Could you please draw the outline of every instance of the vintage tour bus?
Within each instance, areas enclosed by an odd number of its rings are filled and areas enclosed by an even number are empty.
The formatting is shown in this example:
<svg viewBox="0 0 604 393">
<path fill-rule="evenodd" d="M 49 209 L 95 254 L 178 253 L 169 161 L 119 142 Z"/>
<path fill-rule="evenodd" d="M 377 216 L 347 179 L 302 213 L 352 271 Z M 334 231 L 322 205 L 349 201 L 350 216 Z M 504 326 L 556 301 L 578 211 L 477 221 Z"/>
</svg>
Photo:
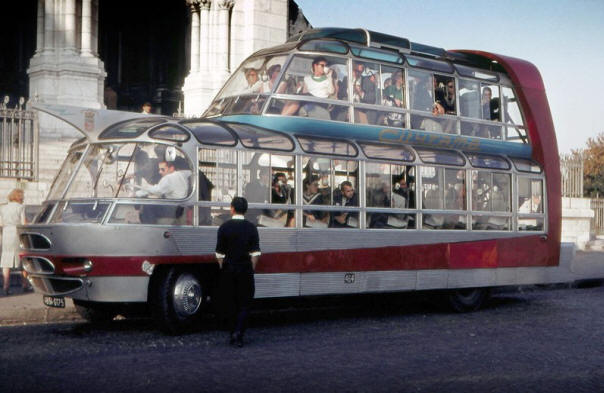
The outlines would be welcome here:
<svg viewBox="0 0 604 393">
<path fill-rule="evenodd" d="M 449 51 L 366 30 L 329 28 L 306 31 L 280 46 L 256 52 L 234 72 L 202 118 L 180 119 L 123 112 L 39 104 L 38 109 L 69 122 L 85 136 L 72 146 L 40 212 L 31 224 L 20 227 L 22 261 L 37 291 L 45 295 L 46 304 L 60 306 L 70 296 L 82 314 L 92 320 L 111 318 L 127 304 L 146 304 L 162 329 L 175 333 L 194 324 L 213 300 L 218 269 L 214 254 L 217 227 L 229 217 L 229 203 L 236 194 L 249 200 L 248 218 L 259 227 L 262 255 L 256 273 L 256 298 L 446 289 L 456 310 L 477 310 L 491 287 L 569 281 L 572 247 L 560 247 L 561 211 L 560 174 L 556 138 L 543 83 L 537 68 L 524 60 L 478 51 Z"/>
</svg>

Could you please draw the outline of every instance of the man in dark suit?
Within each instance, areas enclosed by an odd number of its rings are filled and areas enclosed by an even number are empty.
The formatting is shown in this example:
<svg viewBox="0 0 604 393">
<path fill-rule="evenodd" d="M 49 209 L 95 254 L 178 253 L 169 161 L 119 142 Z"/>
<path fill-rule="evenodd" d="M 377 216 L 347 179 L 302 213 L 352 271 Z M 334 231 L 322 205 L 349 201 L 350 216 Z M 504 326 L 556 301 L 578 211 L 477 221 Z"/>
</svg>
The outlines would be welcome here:
<svg viewBox="0 0 604 393">
<path fill-rule="evenodd" d="M 231 203 L 231 213 L 232 219 L 224 223 L 219 227 L 217 235 L 216 255 L 221 271 L 220 287 L 223 309 L 229 321 L 231 345 L 243 346 L 243 337 L 251 303 L 255 292 L 254 277 L 254 270 L 260 254 L 259 237 L 257 229 L 252 223 L 243 218 L 248 206 L 247 199 L 240 197 L 234 197 Z"/>
</svg>

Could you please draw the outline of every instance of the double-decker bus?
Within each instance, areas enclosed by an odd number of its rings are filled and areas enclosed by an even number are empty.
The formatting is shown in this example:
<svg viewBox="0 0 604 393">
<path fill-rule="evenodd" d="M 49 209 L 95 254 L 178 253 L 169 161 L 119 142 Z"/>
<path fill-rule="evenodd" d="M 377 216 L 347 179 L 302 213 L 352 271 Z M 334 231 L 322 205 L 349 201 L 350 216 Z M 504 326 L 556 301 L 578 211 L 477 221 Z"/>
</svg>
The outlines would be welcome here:
<svg viewBox="0 0 604 393">
<path fill-rule="evenodd" d="M 147 303 L 161 328 L 175 332 L 194 324 L 212 301 L 218 269 L 214 256 L 217 227 L 228 219 L 231 197 L 241 195 L 249 201 L 248 219 L 259 227 L 262 255 L 255 276 L 257 298 L 446 289 L 456 310 L 474 310 L 482 304 L 490 287 L 571 281 L 572 247 L 560 247 L 561 210 L 560 177 L 556 138 L 542 79 L 536 68 L 526 61 L 481 51 L 449 51 L 366 30 L 329 28 L 308 31 L 279 46 L 256 52 L 234 72 L 202 118 L 180 119 L 114 111 L 38 105 L 38 109 L 59 117 L 77 128 L 86 136 L 73 144 L 34 223 L 21 227 L 22 261 L 36 290 L 46 295 L 47 304 L 62 305 L 69 296 L 84 315 L 93 320 L 112 317 L 123 304 Z M 179 190 L 166 188 L 161 175 L 178 177 Z"/>
</svg>

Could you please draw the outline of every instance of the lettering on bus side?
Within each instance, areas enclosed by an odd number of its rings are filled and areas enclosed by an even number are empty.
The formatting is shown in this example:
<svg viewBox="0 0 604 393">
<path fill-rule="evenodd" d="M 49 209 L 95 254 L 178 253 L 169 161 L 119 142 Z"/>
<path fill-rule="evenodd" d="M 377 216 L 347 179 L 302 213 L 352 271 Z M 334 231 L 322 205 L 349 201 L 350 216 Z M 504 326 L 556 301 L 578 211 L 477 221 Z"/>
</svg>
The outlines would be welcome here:
<svg viewBox="0 0 604 393">
<path fill-rule="evenodd" d="M 351 284 L 355 282 L 355 273 L 351 272 L 347 273 L 345 273 L 344 280 L 345 284 Z"/>
<path fill-rule="evenodd" d="M 382 129 L 379 133 L 378 137 L 380 141 L 385 142 L 405 144 L 419 144 L 442 148 L 459 149 L 469 151 L 480 151 L 480 141 L 453 135 L 435 135 L 418 133 L 408 130 Z"/>
</svg>

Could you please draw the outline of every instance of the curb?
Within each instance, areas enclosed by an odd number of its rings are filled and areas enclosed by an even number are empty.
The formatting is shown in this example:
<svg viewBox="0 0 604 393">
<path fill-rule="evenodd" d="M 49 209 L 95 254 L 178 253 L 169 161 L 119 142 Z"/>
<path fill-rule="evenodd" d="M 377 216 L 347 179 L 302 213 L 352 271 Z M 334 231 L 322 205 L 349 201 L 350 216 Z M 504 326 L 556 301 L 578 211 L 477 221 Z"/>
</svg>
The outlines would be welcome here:
<svg viewBox="0 0 604 393">
<path fill-rule="evenodd" d="M 56 309 L 48 307 L 44 308 L 30 309 L 15 310 L 8 315 L 4 315 L 0 321 L 0 326 L 4 325 L 27 324 L 49 323 L 62 322 L 83 322 L 84 320 L 75 310 L 74 308 Z"/>
</svg>

